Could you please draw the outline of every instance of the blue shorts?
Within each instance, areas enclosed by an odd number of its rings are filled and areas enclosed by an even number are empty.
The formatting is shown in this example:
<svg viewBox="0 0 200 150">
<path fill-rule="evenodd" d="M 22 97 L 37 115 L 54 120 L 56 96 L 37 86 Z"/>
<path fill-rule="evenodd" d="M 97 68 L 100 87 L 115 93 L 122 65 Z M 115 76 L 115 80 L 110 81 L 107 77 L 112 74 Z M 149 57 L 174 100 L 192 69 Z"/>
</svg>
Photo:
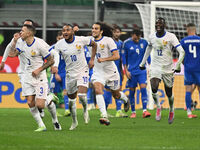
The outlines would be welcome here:
<svg viewBox="0 0 200 150">
<path fill-rule="evenodd" d="M 189 85 L 196 84 L 200 86 L 200 72 L 188 71 L 184 70 L 184 85 Z"/>
<path fill-rule="evenodd" d="M 147 76 L 146 72 L 143 72 L 143 73 L 135 75 L 131 75 L 131 79 L 128 79 L 126 84 L 126 88 L 133 88 L 137 87 L 137 83 L 142 84 L 147 84 Z"/>
<path fill-rule="evenodd" d="M 63 73 L 59 74 L 62 80 L 63 81 L 59 82 L 55 79 L 55 75 L 53 78 L 51 82 L 51 86 L 52 84 L 51 89 L 54 93 L 56 93 L 62 92 L 63 89 L 66 89 L 66 82 L 65 84 L 66 77 L 66 73 Z"/>
</svg>

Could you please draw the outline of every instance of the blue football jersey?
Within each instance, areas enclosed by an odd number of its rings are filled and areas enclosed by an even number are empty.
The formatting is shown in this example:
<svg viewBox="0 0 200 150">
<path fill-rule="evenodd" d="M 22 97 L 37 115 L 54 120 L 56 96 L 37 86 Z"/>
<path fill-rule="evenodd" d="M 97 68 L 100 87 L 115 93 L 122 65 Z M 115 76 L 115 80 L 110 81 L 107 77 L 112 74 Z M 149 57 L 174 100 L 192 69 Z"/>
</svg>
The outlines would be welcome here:
<svg viewBox="0 0 200 150">
<path fill-rule="evenodd" d="M 143 72 L 147 70 L 140 70 L 139 66 L 142 60 L 146 50 L 148 43 L 146 40 L 141 38 L 138 43 L 135 43 L 132 39 L 131 37 L 124 42 L 123 49 L 123 65 L 126 65 L 127 67 L 129 72 L 134 75 L 142 73 Z M 148 63 L 150 63 L 150 56 L 148 59 Z"/>
<path fill-rule="evenodd" d="M 180 42 L 185 52 L 184 65 L 184 69 L 188 71 L 200 71 L 200 37 L 195 35 L 191 36 L 188 36 L 182 39 L 181 42 Z"/>
<path fill-rule="evenodd" d="M 120 59 L 114 61 L 118 69 L 118 71 L 121 75 L 122 65 L 122 52 L 121 54 L 123 42 L 121 40 L 117 41 L 114 40 L 117 46 L 117 48 L 119 51 Z"/>
<path fill-rule="evenodd" d="M 85 56 L 87 63 L 88 64 L 90 60 L 91 56 L 90 52 L 87 46 L 84 47 L 85 51 Z M 89 75 L 90 77 L 93 73 L 93 69 L 89 69 Z"/>
</svg>

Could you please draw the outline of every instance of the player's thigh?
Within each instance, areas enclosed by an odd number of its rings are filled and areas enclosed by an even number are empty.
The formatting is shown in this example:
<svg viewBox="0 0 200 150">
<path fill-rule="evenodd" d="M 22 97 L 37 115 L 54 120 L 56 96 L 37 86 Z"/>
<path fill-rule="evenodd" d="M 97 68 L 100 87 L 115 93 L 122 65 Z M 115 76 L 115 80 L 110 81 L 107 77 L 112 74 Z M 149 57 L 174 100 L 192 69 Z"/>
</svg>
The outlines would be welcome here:
<svg viewBox="0 0 200 150">
<path fill-rule="evenodd" d="M 192 73 L 185 70 L 184 73 L 184 85 L 190 85 L 195 84 L 195 81 L 193 76 Z"/>
<path fill-rule="evenodd" d="M 46 100 L 47 99 L 48 89 L 48 83 L 44 82 L 42 82 L 40 83 L 35 86 L 36 92 L 36 101 L 38 99 L 42 99 Z"/>
<path fill-rule="evenodd" d="M 76 93 L 78 89 L 77 86 L 77 79 L 67 79 L 66 82 L 66 87 L 67 95 L 70 95 Z"/>
<path fill-rule="evenodd" d="M 174 74 L 172 73 L 167 73 L 169 74 L 164 74 L 162 75 L 162 79 L 166 87 L 171 88 L 173 87 L 174 79 Z"/>
<path fill-rule="evenodd" d="M 114 74 L 109 74 L 106 78 L 106 86 L 108 86 L 111 90 L 115 91 L 120 89 L 120 78 L 119 74 L 113 73 Z"/>
<path fill-rule="evenodd" d="M 146 72 L 143 73 L 138 75 L 138 82 L 140 86 L 140 88 L 146 88 L 147 82 L 147 76 Z"/>
<path fill-rule="evenodd" d="M 22 90 L 22 96 L 26 96 L 35 95 L 36 93 L 35 87 L 31 84 L 26 82 L 21 82 Z"/>
<path fill-rule="evenodd" d="M 131 79 L 128 79 L 126 84 L 126 88 L 136 88 L 137 86 L 138 80 L 138 76 L 136 75 L 131 75 Z"/>
</svg>

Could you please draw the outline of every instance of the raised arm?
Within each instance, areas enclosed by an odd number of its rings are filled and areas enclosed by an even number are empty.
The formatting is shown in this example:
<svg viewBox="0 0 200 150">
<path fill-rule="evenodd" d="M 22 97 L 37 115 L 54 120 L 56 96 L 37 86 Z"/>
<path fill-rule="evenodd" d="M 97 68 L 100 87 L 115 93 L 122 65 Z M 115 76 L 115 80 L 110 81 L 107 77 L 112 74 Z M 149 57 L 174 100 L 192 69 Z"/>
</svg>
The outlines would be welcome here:
<svg viewBox="0 0 200 150">
<path fill-rule="evenodd" d="M 94 60 L 96 55 L 97 48 L 97 44 L 93 41 L 91 41 L 92 51 L 91 57 L 89 63 L 89 67 L 92 68 L 93 68 L 94 64 Z"/>
</svg>

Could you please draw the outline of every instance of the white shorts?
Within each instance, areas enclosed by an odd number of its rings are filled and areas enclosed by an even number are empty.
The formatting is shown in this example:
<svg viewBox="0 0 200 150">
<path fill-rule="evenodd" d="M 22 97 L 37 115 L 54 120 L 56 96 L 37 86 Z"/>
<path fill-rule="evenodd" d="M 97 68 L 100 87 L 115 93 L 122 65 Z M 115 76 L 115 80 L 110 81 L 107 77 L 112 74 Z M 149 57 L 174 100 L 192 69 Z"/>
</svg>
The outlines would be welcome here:
<svg viewBox="0 0 200 150">
<path fill-rule="evenodd" d="M 88 68 L 83 70 L 80 73 L 75 76 L 74 75 L 70 76 L 69 74 L 66 74 L 66 89 L 68 94 L 75 94 L 73 93 L 77 92 L 79 86 L 83 86 L 88 88 L 89 82 L 89 76 L 88 72 L 89 74 Z"/>
<path fill-rule="evenodd" d="M 40 99 L 44 99 L 46 100 L 48 92 L 48 83 L 44 82 L 38 83 L 40 84 L 35 85 L 29 84 L 31 83 L 24 82 L 22 85 L 22 96 L 25 96 L 36 95 L 36 98 Z"/>
<path fill-rule="evenodd" d="M 102 73 L 98 72 L 93 72 L 92 78 L 91 79 L 92 83 L 99 82 L 103 84 L 104 86 L 108 86 L 111 90 L 118 90 L 120 87 L 120 77 L 118 71 L 113 72 L 115 73 L 107 73 L 103 72 L 105 73 L 100 72 Z"/>
<path fill-rule="evenodd" d="M 174 74 L 173 73 L 169 73 L 161 74 L 161 72 L 152 70 L 151 72 L 150 70 L 150 79 L 155 78 L 160 78 L 158 79 L 163 80 L 164 84 L 169 88 L 173 87 L 174 79 Z"/>
</svg>

